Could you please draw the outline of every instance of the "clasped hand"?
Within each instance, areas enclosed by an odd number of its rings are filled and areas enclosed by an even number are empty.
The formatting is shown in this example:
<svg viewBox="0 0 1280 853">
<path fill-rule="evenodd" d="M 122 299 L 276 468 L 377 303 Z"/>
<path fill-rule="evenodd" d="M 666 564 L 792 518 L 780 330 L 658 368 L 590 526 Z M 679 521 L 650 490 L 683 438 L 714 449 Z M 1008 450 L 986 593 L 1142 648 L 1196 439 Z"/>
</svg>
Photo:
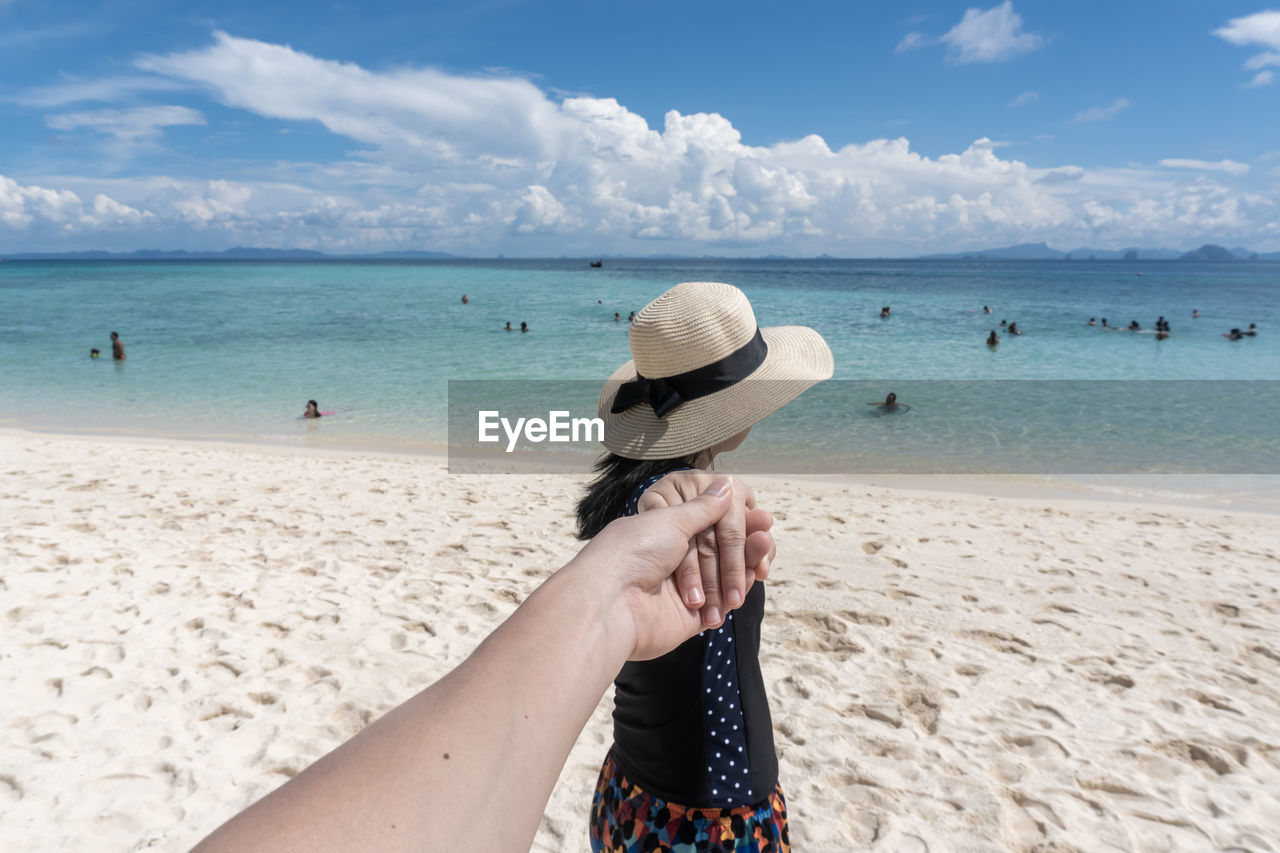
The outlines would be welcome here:
<svg viewBox="0 0 1280 853">
<path fill-rule="evenodd" d="M 773 522 L 768 513 L 755 507 L 753 492 L 738 479 L 701 471 L 680 471 L 667 476 L 643 495 L 638 516 L 612 521 L 565 569 L 578 570 L 597 579 L 606 573 L 613 587 L 608 594 L 609 606 L 616 608 L 611 626 L 629 659 L 640 660 L 661 656 L 704 628 L 719 626 L 727 612 L 741 605 L 753 581 L 766 579 L 776 549 L 770 530 Z M 613 564 L 605 573 L 601 564 Z"/>
</svg>

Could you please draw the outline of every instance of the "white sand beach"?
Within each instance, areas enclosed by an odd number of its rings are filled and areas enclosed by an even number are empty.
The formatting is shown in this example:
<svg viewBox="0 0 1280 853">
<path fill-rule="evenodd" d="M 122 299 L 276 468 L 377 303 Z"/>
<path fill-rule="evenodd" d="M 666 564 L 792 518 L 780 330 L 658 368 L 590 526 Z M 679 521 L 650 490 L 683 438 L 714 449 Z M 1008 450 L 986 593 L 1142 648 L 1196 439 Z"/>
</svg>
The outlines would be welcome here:
<svg viewBox="0 0 1280 853">
<path fill-rule="evenodd" d="M 843 482 L 754 480 L 760 503 L 779 519 L 762 654 L 796 851 L 1280 851 L 1280 518 L 1267 515 L 1141 505 L 902 491 Z M 0 449 L 0 850 L 181 850 L 455 665 L 542 580 L 577 550 L 571 512 L 585 477 L 564 475 L 450 476 L 435 458 L 3 432 Z M 585 852 L 587 806 L 611 732 L 607 695 L 566 763 L 533 849 Z"/>
</svg>

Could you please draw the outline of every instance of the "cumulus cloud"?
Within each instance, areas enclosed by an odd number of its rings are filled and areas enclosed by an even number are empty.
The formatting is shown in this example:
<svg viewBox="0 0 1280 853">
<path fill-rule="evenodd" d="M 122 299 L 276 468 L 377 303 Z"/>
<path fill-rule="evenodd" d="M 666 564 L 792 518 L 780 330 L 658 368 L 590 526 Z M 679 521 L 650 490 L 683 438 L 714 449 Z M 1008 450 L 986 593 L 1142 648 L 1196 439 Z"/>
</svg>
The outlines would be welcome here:
<svg viewBox="0 0 1280 853">
<path fill-rule="evenodd" d="M 1242 175 L 1249 172 L 1251 167 L 1247 164 L 1227 159 L 1216 161 L 1207 161 L 1195 159 L 1187 159 L 1171 158 L 1159 160 L 1159 165 L 1168 168 L 1179 168 L 1222 172 L 1233 175 Z"/>
<path fill-rule="evenodd" d="M 985 10 L 968 8 L 961 21 L 939 39 L 949 47 L 949 59 L 957 64 L 1006 60 L 1038 49 L 1044 42 L 1043 36 L 1023 30 L 1022 18 L 1014 11 L 1011 0 L 1006 0 L 1001 5 Z"/>
<path fill-rule="evenodd" d="M 84 127 L 126 142 L 135 142 L 159 138 L 164 127 L 184 125 L 205 125 L 205 119 L 199 111 L 181 106 L 149 106 L 115 110 L 111 109 L 51 115 L 46 117 L 46 124 L 53 129 L 68 130 Z"/>
<path fill-rule="evenodd" d="M 1076 114 L 1069 123 L 1073 124 L 1106 121 L 1112 119 L 1121 112 L 1131 106 L 1131 102 L 1126 98 L 1118 98 L 1109 105 L 1102 107 L 1095 107 L 1086 109 Z"/>
<path fill-rule="evenodd" d="M 1225 25 L 1213 31 L 1215 35 L 1237 46 L 1258 46 L 1266 49 L 1246 60 L 1244 64 L 1245 70 L 1257 72 L 1245 88 L 1264 86 L 1273 81 L 1274 73 L 1263 69 L 1280 64 L 1280 11 L 1268 10 L 1231 20 Z"/>
<path fill-rule="evenodd" d="M 1015 109 L 1037 102 L 1039 99 L 1039 94 L 1035 91 L 1024 91 L 1008 104 L 1008 108 Z"/>
<path fill-rule="evenodd" d="M 206 48 L 138 60 L 147 72 L 208 91 L 220 103 L 274 120 L 308 122 L 357 143 L 357 152 L 327 163 L 280 162 L 236 180 L 197 181 L 160 177 L 78 178 L 0 183 L 0 234 L 56 234 L 64 247 L 66 232 L 133 227 L 133 245 L 159 245 L 157 234 L 183 245 L 271 245 L 357 251 L 411 246 L 477 254 L 520 250 L 528 253 L 698 251 L 714 246 L 745 253 L 913 254 L 961 246 L 1037 240 L 1072 245 L 1196 244 L 1212 239 L 1255 244 L 1249 235 L 1279 234 L 1275 199 L 1227 184 L 1238 175 L 1229 168 L 1088 169 L 1064 163 L 1042 168 L 1002 155 L 1002 144 L 982 137 L 960 152 L 927 158 L 903 138 L 870 140 L 833 149 L 817 134 L 764 146 L 750 145 L 725 115 L 669 111 L 656 127 L 612 98 L 583 96 L 554 99 L 527 79 L 408 68 L 377 70 L 311 56 L 291 48 L 219 34 Z M 1102 111 L 1116 113 L 1129 104 L 1123 99 Z"/>
<path fill-rule="evenodd" d="M 23 184 L 0 174 L 0 226 L 13 231 L 25 231 L 34 226 L 55 228 L 64 232 L 82 230 L 99 231 L 104 229 L 130 227 L 140 225 L 149 215 L 102 194 L 96 195 L 92 203 L 87 206 L 75 192 Z"/>
</svg>

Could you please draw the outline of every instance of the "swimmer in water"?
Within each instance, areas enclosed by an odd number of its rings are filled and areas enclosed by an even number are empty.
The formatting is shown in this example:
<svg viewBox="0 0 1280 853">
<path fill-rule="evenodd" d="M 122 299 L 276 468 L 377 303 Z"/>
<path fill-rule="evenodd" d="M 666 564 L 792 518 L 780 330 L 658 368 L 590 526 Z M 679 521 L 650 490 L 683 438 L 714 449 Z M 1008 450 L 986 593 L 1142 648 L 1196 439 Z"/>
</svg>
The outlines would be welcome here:
<svg viewBox="0 0 1280 853">
<path fill-rule="evenodd" d="M 987 339 L 986 344 L 990 347 L 994 348 L 1001 342 L 997 335 L 996 330 L 993 329 Z"/>
<path fill-rule="evenodd" d="M 868 405 L 876 406 L 879 413 L 884 414 L 903 412 L 909 411 L 911 407 L 909 405 L 897 403 L 897 398 L 895 393 L 890 392 L 886 397 L 884 401 L 869 402 Z"/>
<path fill-rule="evenodd" d="M 526 333 L 530 331 L 527 322 L 521 322 L 520 327 L 520 331 Z"/>
<path fill-rule="evenodd" d="M 1128 328 L 1128 331 L 1136 332 L 1141 330 L 1140 326 L 1136 320 L 1132 320 Z"/>
<path fill-rule="evenodd" d="M 512 326 L 510 321 L 507 321 L 505 325 L 505 330 L 508 331 L 512 331 L 514 330 Z"/>
<path fill-rule="evenodd" d="M 1008 321 L 1002 319 L 1001 324 L 1000 322 L 1000 327 L 1003 328 L 1007 327 L 1008 323 Z"/>
<path fill-rule="evenodd" d="M 1087 325 L 1091 327 L 1095 327 L 1098 325 L 1096 321 L 1096 319 L 1091 317 Z"/>
<path fill-rule="evenodd" d="M 1253 337 L 1257 335 L 1256 323 L 1251 323 L 1248 330 L 1243 333 L 1246 337 L 1247 336 Z"/>
<path fill-rule="evenodd" d="M 98 359 L 100 356 L 100 351 L 96 348 L 92 348 L 90 355 L 91 359 Z"/>
<path fill-rule="evenodd" d="M 1227 337 L 1229 340 L 1236 341 L 1243 339 L 1243 334 L 1239 328 L 1234 328 L 1228 333 L 1224 333 L 1224 337 Z"/>
<path fill-rule="evenodd" d="M 619 312 L 615 312 L 615 322 L 620 322 L 620 314 Z"/>
<path fill-rule="evenodd" d="M 886 319 L 890 317 L 891 310 L 889 306 L 882 307 L 880 315 L 881 319 Z"/>
<path fill-rule="evenodd" d="M 463 294 L 461 299 L 461 303 L 465 305 L 469 303 L 469 299 L 467 295 Z"/>
<path fill-rule="evenodd" d="M 993 312 L 992 311 L 989 306 L 984 305 L 983 310 L 984 314 L 990 314 Z"/>
<path fill-rule="evenodd" d="M 634 321 L 635 317 L 635 312 L 631 310 L 628 317 L 628 321 L 629 323 Z"/>
<path fill-rule="evenodd" d="M 1020 335 L 1023 333 L 1017 329 L 1016 321 L 1008 326 L 1008 333 L 1012 335 Z"/>
<path fill-rule="evenodd" d="M 1193 319 L 1198 319 L 1200 315 L 1199 314 L 1198 309 L 1193 309 L 1192 316 Z"/>
<path fill-rule="evenodd" d="M 1101 327 L 1106 328 L 1112 328 L 1109 327 L 1107 318 L 1103 317 L 1101 320 Z"/>
<path fill-rule="evenodd" d="M 309 400 L 307 403 L 306 408 L 302 417 L 305 418 L 320 418 L 322 415 L 318 408 L 318 403 L 314 400 Z"/>
</svg>

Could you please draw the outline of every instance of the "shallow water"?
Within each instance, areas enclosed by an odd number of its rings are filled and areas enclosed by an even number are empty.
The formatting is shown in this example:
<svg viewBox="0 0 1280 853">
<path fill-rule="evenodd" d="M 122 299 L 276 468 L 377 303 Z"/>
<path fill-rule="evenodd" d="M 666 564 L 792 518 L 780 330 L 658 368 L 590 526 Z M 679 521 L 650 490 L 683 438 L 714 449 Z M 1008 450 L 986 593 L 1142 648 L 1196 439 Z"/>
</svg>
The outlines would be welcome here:
<svg viewBox="0 0 1280 853">
<path fill-rule="evenodd" d="M 1122 470 L 1133 452 L 1147 453 L 1130 467 L 1149 471 L 1152 458 L 1173 472 L 1226 471 L 1278 450 L 1268 428 L 1280 410 L 1269 390 L 1233 402 L 1231 386 L 1201 385 L 1222 402 L 1221 418 L 1169 391 L 1180 406 L 1162 407 L 1149 395 L 1115 391 L 1099 404 L 1097 385 L 1043 380 L 1272 380 L 1280 378 L 1280 263 L 1010 262 L 611 260 L 598 270 L 581 261 L 247 262 L 11 262 L 0 266 L 0 386 L 4 423 L 16 426 L 412 449 L 445 445 L 447 379 L 583 379 L 594 385 L 628 359 L 626 315 L 680 280 L 728 281 L 747 291 L 761 325 L 808 324 L 824 334 L 836 357 L 836 378 L 867 384 L 822 386 L 760 426 L 749 450 L 782 466 L 812 468 L 815 459 L 855 456 L 898 471 L 912 457 L 927 469 L 963 469 L 978 448 L 992 441 L 991 423 L 961 404 L 1005 386 L 910 385 L 919 380 L 1036 380 L 1013 413 L 1021 427 L 1105 463 L 1100 472 Z M 1087 327 L 1090 316 L 1151 328 L 1160 314 L 1172 323 L 1171 339 Z M 914 408 L 902 418 L 874 418 L 864 405 L 891 389 Z M 1006 318 L 1025 331 L 991 351 L 983 341 Z M 339 414 L 316 422 L 298 418 L 309 397 Z M 124 365 L 109 359 L 109 331 L 118 330 L 128 350 Z M 1231 343 L 1221 333 L 1254 322 L 1263 331 L 1256 337 Z M 502 331 L 506 321 L 530 323 L 530 334 Z M 107 355 L 96 362 L 87 357 L 95 345 Z"/>
</svg>

